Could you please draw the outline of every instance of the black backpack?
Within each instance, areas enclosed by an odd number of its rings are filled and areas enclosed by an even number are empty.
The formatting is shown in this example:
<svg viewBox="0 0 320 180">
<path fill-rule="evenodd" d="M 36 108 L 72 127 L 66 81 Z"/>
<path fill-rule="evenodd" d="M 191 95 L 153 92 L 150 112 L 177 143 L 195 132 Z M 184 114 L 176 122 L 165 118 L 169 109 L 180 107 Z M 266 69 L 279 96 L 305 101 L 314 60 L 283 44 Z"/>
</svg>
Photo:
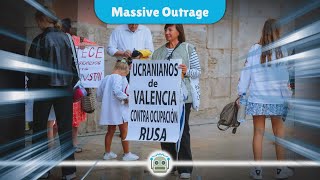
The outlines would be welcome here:
<svg viewBox="0 0 320 180">
<path fill-rule="evenodd" d="M 231 127 L 233 127 L 232 133 L 235 134 L 237 129 L 240 125 L 240 121 L 239 123 L 237 120 L 238 107 L 236 102 L 239 98 L 237 98 L 236 101 L 232 102 L 228 104 L 225 106 L 220 114 L 220 118 L 217 124 L 218 129 L 224 131 L 225 131 Z M 221 128 L 221 126 L 226 126 L 223 128 Z"/>
</svg>

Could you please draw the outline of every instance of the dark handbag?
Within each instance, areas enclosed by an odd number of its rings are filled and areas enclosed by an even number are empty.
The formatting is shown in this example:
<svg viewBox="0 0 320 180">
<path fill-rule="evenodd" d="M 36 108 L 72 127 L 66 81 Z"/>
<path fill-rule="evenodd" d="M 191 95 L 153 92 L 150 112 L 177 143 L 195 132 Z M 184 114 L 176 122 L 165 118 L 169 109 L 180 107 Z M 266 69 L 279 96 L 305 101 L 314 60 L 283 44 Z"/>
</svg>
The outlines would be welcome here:
<svg viewBox="0 0 320 180">
<path fill-rule="evenodd" d="M 225 106 L 220 114 L 220 119 L 217 124 L 218 129 L 224 131 L 225 131 L 231 127 L 233 127 L 232 133 L 235 134 L 237 129 L 240 125 L 240 122 L 237 121 L 237 116 L 238 110 L 237 103 L 235 102 L 240 98 L 237 98 L 236 101 L 232 102 L 228 104 Z M 221 126 L 226 126 L 223 128 L 221 128 Z"/>
<path fill-rule="evenodd" d="M 81 105 L 82 109 L 84 112 L 89 113 L 89 114 L 94 112 L 96 107 L 96 101 L 95 94 L 94 94 L 92 89 L 87 89 L 87 95 L 82 97 L 81 101 Z"/>
</svg>

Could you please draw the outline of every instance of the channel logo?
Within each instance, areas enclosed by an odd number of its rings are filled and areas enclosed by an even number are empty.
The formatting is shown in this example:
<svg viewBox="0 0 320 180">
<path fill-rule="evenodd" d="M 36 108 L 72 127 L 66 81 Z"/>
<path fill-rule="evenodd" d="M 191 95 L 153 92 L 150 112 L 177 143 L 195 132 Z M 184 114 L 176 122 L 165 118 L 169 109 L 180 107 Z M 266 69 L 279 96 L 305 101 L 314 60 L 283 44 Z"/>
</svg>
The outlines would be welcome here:
<svg viewBox="0 0 320 180">
<path fill-rule="evenodd" d="M 163 151 L 156 151 L 151 154 L 148 159 L 149 159 L 149 166 L 148 164 L 149 170 L 153 175 L 162 177 L 167 175 L 167 174 L 171 172 L 172 168 L 172 159 L 170 156 L 170 155 Z"/>
</svg>

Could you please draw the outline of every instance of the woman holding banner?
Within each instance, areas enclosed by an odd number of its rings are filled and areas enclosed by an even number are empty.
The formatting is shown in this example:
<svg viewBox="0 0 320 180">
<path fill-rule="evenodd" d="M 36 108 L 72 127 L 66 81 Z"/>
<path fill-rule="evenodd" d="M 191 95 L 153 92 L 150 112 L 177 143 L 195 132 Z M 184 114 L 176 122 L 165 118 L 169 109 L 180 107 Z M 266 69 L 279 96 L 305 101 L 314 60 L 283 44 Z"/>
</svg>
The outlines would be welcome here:
<svg viewBox="0 0 320 180">
<path fill-rule="evenodd" d="M 178 160 L 191 161 L 192 157 L 190 139 L 189 117 L 191 109 L 191 105 L 194 109 L 198 110 L 200 101 L 200 97 L 199 78 L 201 74 L 201 70 L 198 56 L 196 50 L 194 46 L 190 44 L 185 42 L 185 35 L 183 25 L 179 24 L 166 24 L 164 28 L 165 32 L 165 36 L 167 43 L 158 49 L 153 53 L 152 60 L 159 60 L 182 59 L 182 64 L 178 67 L 182 69 L 182 76 L 183 80 L 181 85 L 182 89 L 185 89 L 185 95 L 183 103 L 182 120 L 182 129 L 180 129 L 180 140 L 176 143 L 161 143 L 162 150 L 167 151 L 171 156 L 174 160 Z M 178 167 L 177 169 L 181 179 L 190 179 L 192 171 L 192 167 Z"/>
</svg>

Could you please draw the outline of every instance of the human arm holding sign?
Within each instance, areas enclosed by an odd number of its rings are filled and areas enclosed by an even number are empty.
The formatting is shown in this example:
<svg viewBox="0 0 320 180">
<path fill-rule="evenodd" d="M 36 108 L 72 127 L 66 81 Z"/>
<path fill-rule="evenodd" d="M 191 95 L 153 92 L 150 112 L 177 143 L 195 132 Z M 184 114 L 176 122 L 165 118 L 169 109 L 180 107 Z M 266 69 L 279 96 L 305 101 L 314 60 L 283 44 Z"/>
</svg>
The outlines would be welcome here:
<svg viewBox="0 0 320 180">
<path fill-rule="evenodd" d="M 201 69 L 198 55 L 197 54 L 196 49 L 191 45 L 189 43 L 186 48 L 188 55 L 189 60 L 189 64 L 190 68 L 188 70 L 188 66 L 184 64 L 182 64 L 178 67 L 182 69 L 182 73 L 185 77 L 189 77 L 193 79 L 200 78 L 201 73 Z M 188 46 L 191 46 L 192 51 L 189 52 L 189 48 Z"/>
<path fill-rule="evenodd" d="M 184 73 L 186 77 L 189 77 L 194 79 L 196 78 L 200 78 L 201 73 L 201 69 L 200 65 L 199 58 L 195 49 L 194 47 L 193 49 L 190 56 L 189 57 L 190 69 L 188 69 L 187 68 L 186 73 Z"/>
<path fill-rule="evenodd" d="M 85 49 L 86 46 L 98 46 L 96 43 L 89 40 L 83 37 L 73 36 L 72 37 L 75 43 L 76 41 L 78 45 L 76 46 L 79 46 L 80 49 Z M 77 39 L 77 41 L 74 40 Z"/>
<path fill-rule="evenodd" d="M 97 44 L 96 43 L 89 40 L 83 37 L 76 36 L 76 34 L 73 29 L 71 24 L 72 24 L 71 20 L 70 18 L 66 18 L 61 21 L 62 23 L 62 28 L 61 30 L 66 33 L 71 35 L 75 46 L 79 46 L 80 49 L 84 49 L 86 45 L 87 46 L 97 46 Z"/>
</svg>

